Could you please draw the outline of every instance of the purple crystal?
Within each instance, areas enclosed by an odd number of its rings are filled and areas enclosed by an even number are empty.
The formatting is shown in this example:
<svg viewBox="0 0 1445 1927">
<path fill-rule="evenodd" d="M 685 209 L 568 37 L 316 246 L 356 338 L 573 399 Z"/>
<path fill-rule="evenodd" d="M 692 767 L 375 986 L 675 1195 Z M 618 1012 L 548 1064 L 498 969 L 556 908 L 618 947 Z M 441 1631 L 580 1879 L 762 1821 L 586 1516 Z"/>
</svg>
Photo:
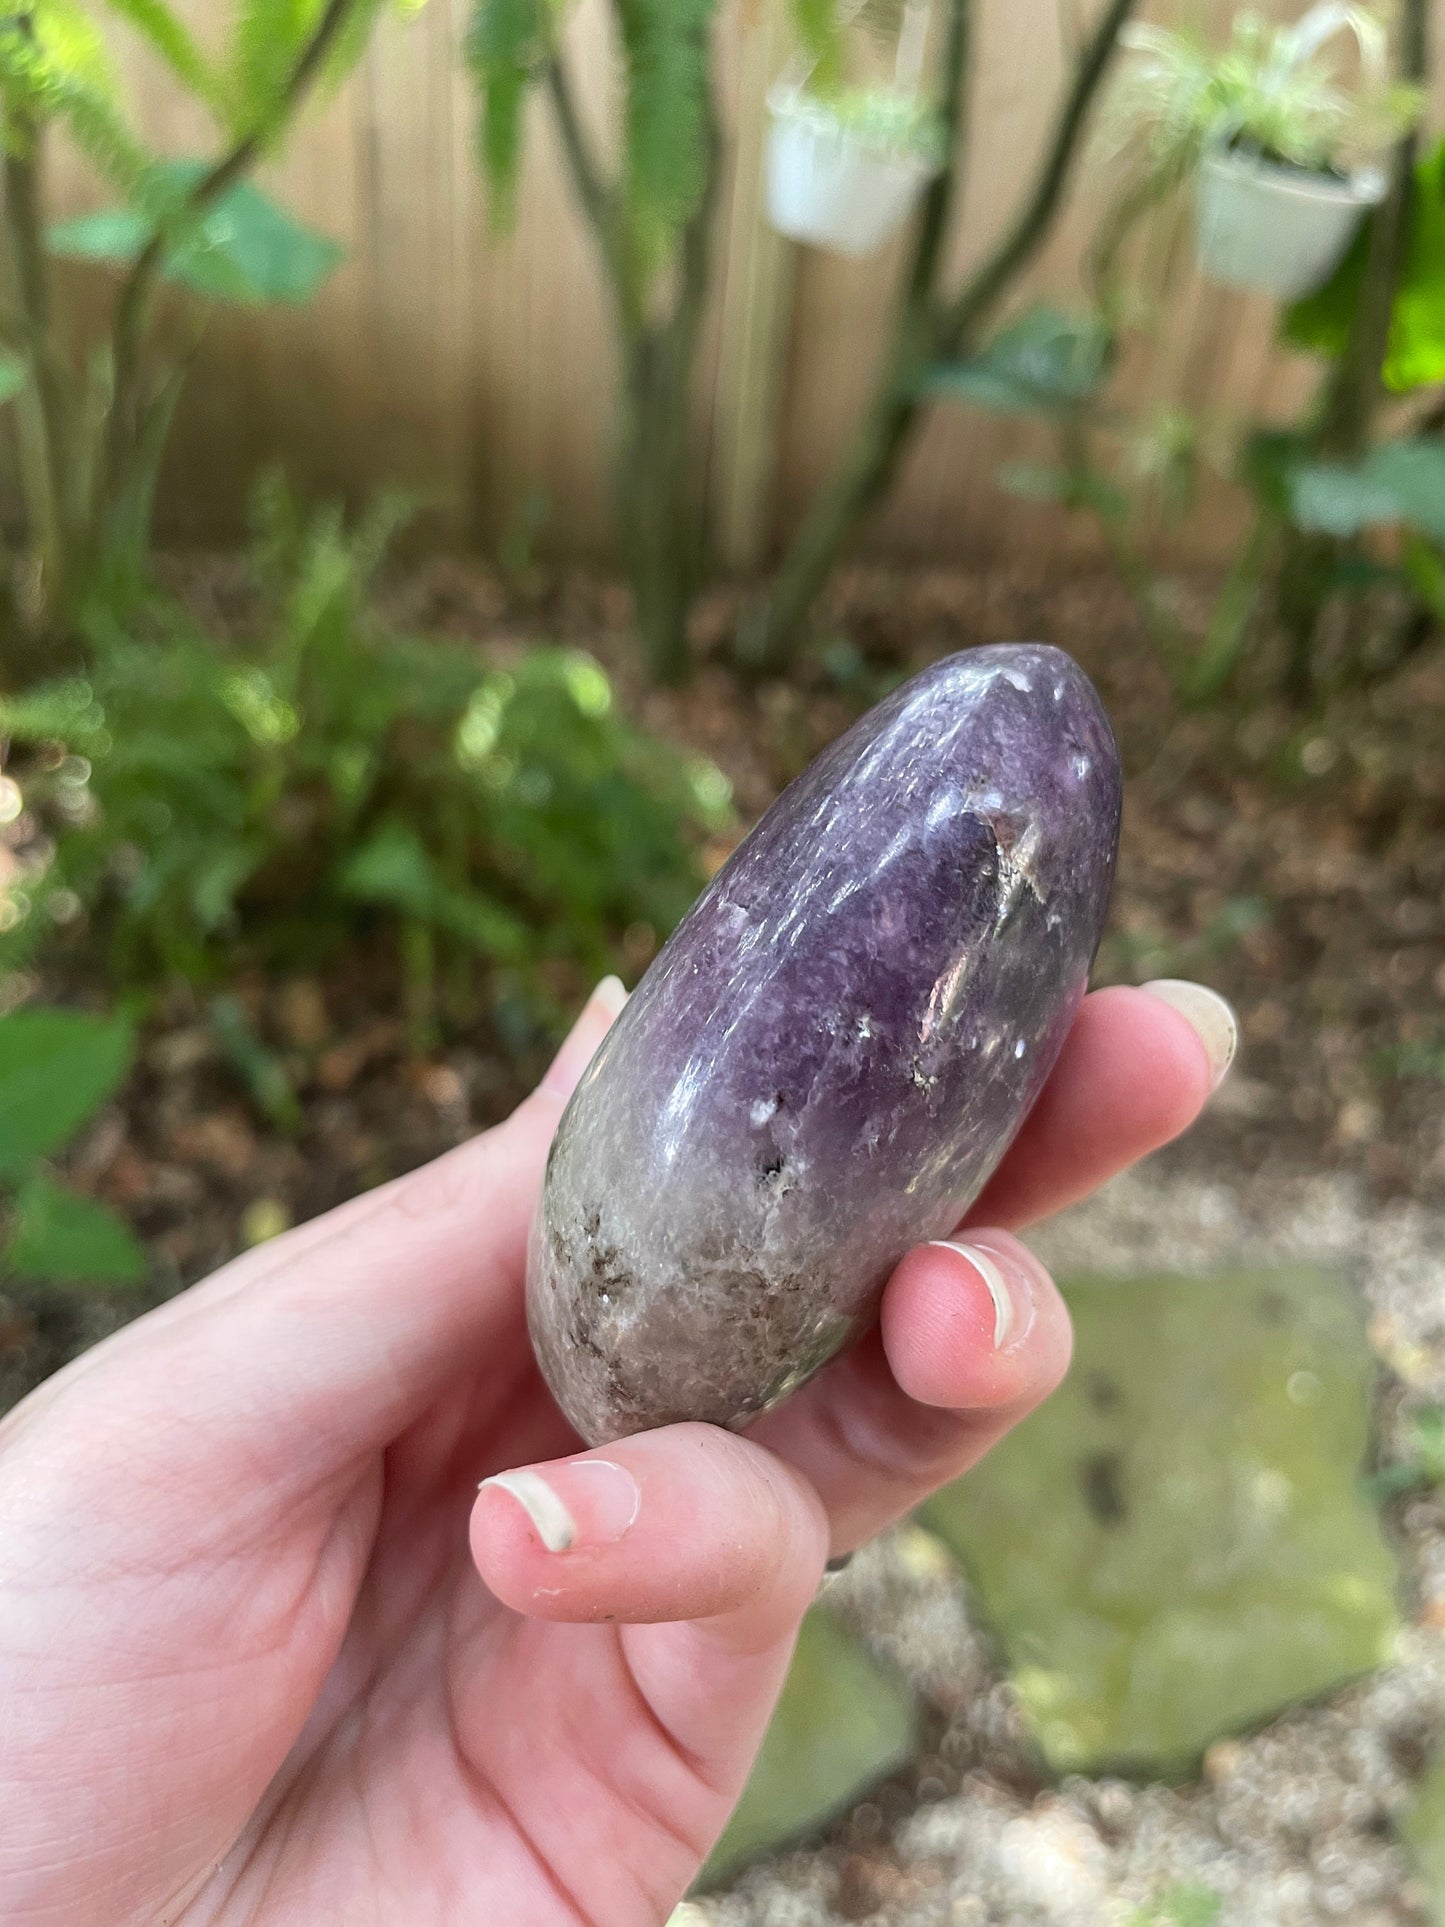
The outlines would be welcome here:
<svg viewBox="0 0 1445 1927">
<path fill-rule="evenodd" d="M 949 1233 L 991 1173 L 1044 1084 L 1081 999 L 1106 912 L 1118 835 L 1121 784 L 1113 735 L 1093 687 L 1069 656 L 1041 644 L 981 648 L 944 659 L 896 690 L 818 758 L 763 817 L 663 948 L 590 1066 L 561 1120 L 529 1253 L 528 1312 L 537 1359 L 564 1413 L 590 1443 L 686 1418 L 739 1426 L 794 1389 L 871 1321 L 887 1274 L 912 1243 Z"/>
</svg>

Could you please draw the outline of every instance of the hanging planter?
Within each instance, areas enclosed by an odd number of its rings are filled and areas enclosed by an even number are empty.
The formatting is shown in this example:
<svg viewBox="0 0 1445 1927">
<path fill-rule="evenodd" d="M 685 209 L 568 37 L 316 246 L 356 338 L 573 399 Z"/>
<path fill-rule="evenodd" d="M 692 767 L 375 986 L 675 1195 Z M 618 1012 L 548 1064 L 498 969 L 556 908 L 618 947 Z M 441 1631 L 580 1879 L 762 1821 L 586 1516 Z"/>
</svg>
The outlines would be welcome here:
<svg viewBox="0 0 1445 1927">
<path fill-rule="evenodd" d="M 1419 90 L 1390 85 L 1383 20 L 1370 6 L 1325 0 L 1292 25 L 1275 27 L 1248 11 L 1235 17 L 1228 46 L 1216 54 L 1191 34 L 1138 25 L 1122 37 L 1137 56 L 1121 85 L 1114 112 L 1128 142 L 1140 150 L 1146 177 L 1166 186 L 1192 176 L 1195 182 L 1198 263 L 1210 280 L 1292 302 L 1322 285 L 1337 266 L 1366 211 L 1385 197 L 1388 173 L 1375 159 L 1420 116 Z M 1360 81 L 1349 87 L 1334 78 L 1323 55 L 1327 43 L 1343 32 L 1352 35 L 1360 52 Z"/>
<path fill-rule="evenodd" d="M 770 92 L 766 176 L 768 217 L 773 228 L 793 240 L 859 258 L 877 251 L 903 224 L 943 162 L 938 116 L 917 96 L 929 13 L 927 0 L 911 0 L 905 8 L 896 53 L 893 85 L 886 87 L 824 90 L 811 84 L 817 63 L 808 63 L 783 78 Z"/>
<path fill-rule="evenodd" d="M 929 128 L 916 103 L 901 96 L 842 97 L 836 102 L 800 89 L 778 87 L 769 98 L 770 123 L 767 162 L 767 207 L 771 226 L 792 240 L 856 257 L 875 253 L 903 224 L 942 163 L 927 143 Z M 889 122 L 899 131 L 890 138 Z"/>
<path fill-rule="evenodd" d="M 1363 167 L 1344 177 L 1315 173 L 1236 149 L 1210 152 L 1200 165 L 1196 198 L 1198 257 L 1202 272 L 1216 283 L 1266 293 L 1282 301 L 1294 301 L 1324 285 L 1346 250 L 1365 211 L 1383 199 L 1388 181 L 1382 170 Z"/>
</svg>

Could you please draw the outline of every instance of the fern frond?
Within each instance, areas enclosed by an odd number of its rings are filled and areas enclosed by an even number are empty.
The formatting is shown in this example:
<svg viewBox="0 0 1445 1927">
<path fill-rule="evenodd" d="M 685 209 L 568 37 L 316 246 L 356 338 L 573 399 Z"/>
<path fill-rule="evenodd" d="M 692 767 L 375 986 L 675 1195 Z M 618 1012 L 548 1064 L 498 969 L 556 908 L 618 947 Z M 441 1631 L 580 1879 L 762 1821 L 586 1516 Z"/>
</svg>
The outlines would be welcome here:
<svg viewBox="0 0 1445 1927">
<path fill-rule="evenodd" d="M 104 43 L 92 20 L 71 0 L 47 0 L 29 13 L 12 14 L 0 21 L 0 106 L 3 110 L 5 143 L 12 148 L 24 139 L 27 126 L 53 120 L 61 122 L 103 179 L 125 197 L 133 198 L 146 179 L 151 159 L 126 121 Z"/>
<path fill-rule="evenodd" d="M 356 0 L 327 60 L 321 82 L 322 91 L 327 91 L 340 85 L 359 63 L 382 14 L 389 12 L 404 19 L 413 17 L 424 9 L 428 0 Z"/>
<path fill-rule="evenodd" d="M 479 89 L 480 111 L 478 138 L 480 159 L 491 193 L 492 219 L 497 226 L 506 227 L 512 215 L 521 156 L 524 108 L 530 91 L 544 69 L 550 53 L 546 0 L 478 0 L 467 37 L 466 57 Z"/>
<path fill-rule="evenodd" d="M 627 203 L 640 257 L 648 271 L 662 264 L 701 203 L 708 180 L 709 36 L 715 0 L 614 0 L 626 65 L 624 164 Z"/>
<path fill-rule="evenodd" d="M 220 75 L 204 54 L 185 25 L 165 0 L 107 0 L 110 9 L 140 34 L 193 96 L 217 111 L 224 110 L 224 91 Z"/>
<path fill-rule="evenodd" d="M 324 12 L 325 0 L 241 0 L 235 14 L 230 43 L 224 62 L 224 77 L 232 130 L 238 136 L 273 130 L 280 112 L 281 97 L 302 51 Z"/>
</svg>

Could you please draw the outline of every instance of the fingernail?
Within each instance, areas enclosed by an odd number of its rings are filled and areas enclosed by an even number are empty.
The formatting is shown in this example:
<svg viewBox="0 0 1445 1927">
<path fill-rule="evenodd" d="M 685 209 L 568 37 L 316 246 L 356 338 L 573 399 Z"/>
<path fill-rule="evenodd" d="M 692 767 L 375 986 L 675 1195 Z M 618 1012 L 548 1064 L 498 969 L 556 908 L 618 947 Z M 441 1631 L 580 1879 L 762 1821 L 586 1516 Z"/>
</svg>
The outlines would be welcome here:
<svg viewBox="0 0 1445 1927">
<path fill-rule="evenodd" d="M 542 1080 L 541 1089 L 555 1094 L 570 1095 L 595 1053 L 601 1032 L 619 1015 L 627 1000 L 628 994 L 619 977 L 610 974 L 598 983 Z"/>
<path fill-rule="evenodd" d="M 604 977 L 595 987 L 589 1002 L 604 1009 L 609 1017 L 615 1019 L 620 1013 L 627 1001 L 628 993 L 621 979 L 614 974 Z"/>
<path fill-rule="evenodd" d="M 948 1240 L 934 1240 L 933 1244 L 962 1256 L 980 1275 L 994 1304 L 994 1350 L 1003 1351 L 1026 1334 L 1033 1322 L 1034 1302 L 1032 1283 L 1016 1262 L 979 1244 Z"/>
<path fill-rule="evenodd" d="M 635 1478 L 625 1468 L 609 1460 L 584 1458 L 555 1462 L 543 1472 L 530 1467 L 501 1473 L 484 1480 L 478 1490 L 496 1487 L 507 1493 L 521 1506 L 546 1550 L 554 1554 L 613 1545 L 625 1535 L 637 1517 L 641 1494 Z"/>
<path fill-rule="evenodd" d="M 1190 1023 L 1205 1048 L 1211 1072 L 1211 1090 L 1220 1085 L 1236 1053 L 1238 1041 L 1238 1023 L 1233 1009 L 1225 999 L 1212 989 L 1189 980 L 1166 978 L 1146 982 L 1142 988 L 1171 1006 Z"/>
</svg>

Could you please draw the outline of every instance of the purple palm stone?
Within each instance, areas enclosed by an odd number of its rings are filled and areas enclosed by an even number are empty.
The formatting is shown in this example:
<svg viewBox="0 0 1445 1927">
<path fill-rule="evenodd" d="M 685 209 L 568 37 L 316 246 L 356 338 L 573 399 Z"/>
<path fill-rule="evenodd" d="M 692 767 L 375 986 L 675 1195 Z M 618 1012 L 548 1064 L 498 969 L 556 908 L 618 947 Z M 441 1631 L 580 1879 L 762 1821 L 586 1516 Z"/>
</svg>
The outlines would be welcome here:
<svg viewBox="0 0 1445 1927">
<path fill-rule="evenodd" d="M 529 1258 L 528 1313 L 537 1358 L 562 1410 L 592 1443 L 682 1419 L 740 1426 L 799 1385 L 872 1320 L 886 1276 L 912 1243 L 947 1234 L 982 1188 L 1044 1085 L 1080 1002 L 1105 918 L 1118 838 L 1121 790 L 1116 744 L 1094 688 L 1069 656 L 1044 645 L 1007 645 L 954 654 L 898 688 L 820 756 L 768 811 L 674 932 L 597 1053 L 565 1112 L 552 1150 Z"/>
</svg>

